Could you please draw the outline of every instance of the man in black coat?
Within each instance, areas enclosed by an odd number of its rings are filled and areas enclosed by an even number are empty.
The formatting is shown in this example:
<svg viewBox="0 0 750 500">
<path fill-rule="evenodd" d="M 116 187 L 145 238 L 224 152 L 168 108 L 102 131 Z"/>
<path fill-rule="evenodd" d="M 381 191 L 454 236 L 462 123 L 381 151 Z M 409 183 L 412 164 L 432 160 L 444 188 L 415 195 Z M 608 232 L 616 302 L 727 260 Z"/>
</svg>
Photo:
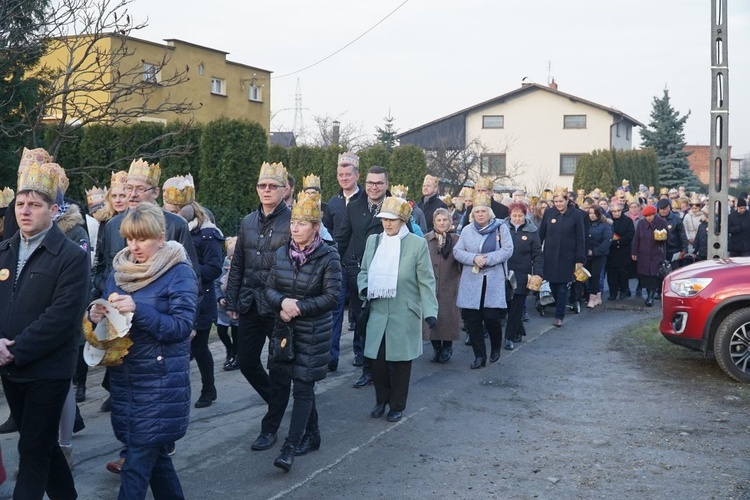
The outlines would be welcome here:
<svg viewBox="0 0 750 500">
<path fill-rule="evenodd" d="M 667 222 L 667 233 L 668 235 L 666 247 L 666 260 L 672 261 L 675 254 L 679 254 L 676 260 L 681 260 L 688 251 L 688 241 L 682 218 L 676 213 L 672 211 L 670 199 L 661 199 L 657 204 L 658 215 Z"/>
<path fill-rule="evenodd" d="M 58 443 L 58 428 L 64 402 L 68 394 L 78 355 L 78 335 L 87 300 L 90 277 L 90 259 L 87 252 L 65 236 L 52 220 L 58 208 L 53 199 L 58 181 L 52 182 L 54 190 L 22 175 L 19 179 L 19 191 L 14 209 L 20 230 L 0 244 L 0 299 L 2 320 L 0 324 L 0 372 L 5 395 L 20 432 L 19 443 L 20 465 L 13 498 L 43 498 L 45 491 L 50 498 L 76 498 L 75 484 L 64 455 Z"/>
<path fill-rule="evenodd" d="M 279 401 L 288 401 L 288 391 L 285 380 L 270 378 L 261 361 L 261 355 L 266 339 L 272 336 L 276 314 L 269 306 L 265 294 L 266 283 L 272 267 L 277 249 L 288 243 L 291 236 L 290 227 L 291 211 L 284 201 L 285 188 L 288 177 L 284 165 L 263 163 L 256 188 L 261 202 L 257 210 L 246 216 L 242 220 L 228 277 L 226 294 L 227 314 L 234 320 L 239 320 L 237 361 L 243 374 L 250 384 L 271 408 L 281 408 Z M 252 450 L 265 450 L 273 446 L 277 439 L 276 433 L 283 417 L 283 412 L 269 412 L 262 421 L 260 434 L 251 446 Z"/>
<path fill-rule="evenodd" d="M 736 210 L 731 212 L 728 217 L 728 228 L 730 235 L 728 247 L 731 256 L 750 256 L 750 214 L 747 209 L 747 202 L 745 198 L 741 196 L 737 198 L 736 206 Z"/>
<path fill-rule="evenodd" d="M 362 196 L 364 191 L 358 184 L 359 176 L 359 158 L 355 153 L 347 152 L 339 155 L 337 169 L 337 180 L 341 188 L 339 192 L 331 198 L 323 212 L 323 224 L 334 237 L 338 228 L 342 225 L 348 205 Z M 338 303 L 333 312 L 333 327 L 329 366 L 329 371 L 337 371 L 340 353 L 340 344 L 346 299 L 349 295 L 348 278 L 346 268 L 342 266 L 342 284 Z"/>
<path fill-rule="evenodd" d="M 426 175 L 423 182 L 422 189 L 423 198 L 416 204 L 423 212 L 426 220 L 427 232 L 433 231 L 433 218 L 435 210 L 439 208 L 447 208 L 447 205 L 443 201 L 438 198 L 439 184 L 439 179 L 430 175 Z"/>
<path fill-rule="evenodd" d="M 383 232 L 383 227 L 379 219 L 375 217 L 379 212 L 383 202 L 388 192 L 388 179 L 387 172 L 383 167 L 373 166 L 368 170 L 365 183 L 366 196 L 362 196 L 347 205 L 342 224 L 337 228 L 334 237 L 338 247 L 342 266 L 349 281 L 348 286 L 350 293 L 350 309 L 355 313 L 355 321 L 359 316 L 362 303 L 357 292 L 358 288 L 356 281 L 359 273 L 367 239 L 371 234 L 379 234 Z M 356 335 L 353 344 L 355 355 L 355 366 L 363 366 L 363 373 L 359 380 L 355 382 L 354 387 L 363 387 L 372 383 L 372 377 L 368 361 L 363 356 L 363 340 Z"/>
</svg>

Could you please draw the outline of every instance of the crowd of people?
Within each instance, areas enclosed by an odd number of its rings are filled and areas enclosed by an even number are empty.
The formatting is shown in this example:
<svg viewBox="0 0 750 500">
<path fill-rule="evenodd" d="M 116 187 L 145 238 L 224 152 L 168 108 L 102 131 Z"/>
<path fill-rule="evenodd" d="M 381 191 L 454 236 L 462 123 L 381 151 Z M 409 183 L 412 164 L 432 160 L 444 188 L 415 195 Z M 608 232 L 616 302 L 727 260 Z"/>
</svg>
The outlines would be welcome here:
<svg viewBox="0 0 750 500">
<path fill-rule="evenodd" d="M 88 366 L 106 365 L 103 387 L 110 393 L 101 410 L 111 412 L 114 435 L 124 447 L 105 468 L 121 477 L 120 498 L 145 498 L 150 487 L 154 498 L 185 498 L 170 457 L 189 426 L 191 408 L 190 363 L 195 358 L 202 386 L 193 408 L 208 408 L 219 398 L 209 337 L 214 326 L 226 350 L 223 370 L 239 370 L 268 407 L 251 450 L 265 451 L 275 446 L 290 396 L 293 400 L 289 429 L 273 465 L 289 473 L 295 458 L 320 449 L 324 419 L 318 415 L 314 384 L 339 369 L 343 328 L 353 331 L 353 365 L 362 368 L 353 388 L 374 385 L 375 401 L 369 416 L 399 422 L 406 410 L 413 361 L 422 355 L 424 342 L 431 345 L 430 363 L 449 363 L 464 326 L 474 357 L 470 369 L 482 369 L 523 340 L 529 308 L 555 304 L 553 326 L 561 328 L 571 302 L 594 308 L 601 304 L 606 281 L 609 301 L 645 298 L 645 307 L 658 301 L 665 260 L 676 267 L 707 258 L 706 198 L 677 189 L 656 193 L 643 185 L 632 193 L 626 180 L 611 198 L 597 189 L 588 194 L 557 187 L 538 194 L 516 191 L 511 196 L 494 193 L 492 179 L 480 178 L 453 198 L 440 195 L 440 179 L 426 175 L 419 200 L 409 200 L 407 186 L 390 186 L 386 168 L 371 166 L 360 184 L 359 158 L 354 152 L 341 153 L 336 169 L 340 190 L 323 203 L 319 177 L 305 176 L 295 200 L 295 181 L 281 163 L 262 164 L 256 185 L 259 207 L 241 220 L 237 237 L 226 238 L 208 209 L 200 205 L 191 175 L 174 177 L 160 184 L 160 165 L 134 159 L 128 171 L 112 173 L 110 187 L 87 190 L 87 211 L 64 196 L 68 182 L 63 170 L 43 149 L 23 150 L 16 189 L 1 192 L 0 299 L 6 320 L 0 331 L 0 373 L 11 415 L 0 432 L 18 431 L 20 458 L 14 495 L 21 498 L 75 498 L 71 434 L 84 426 L 75 402 L 85 401 Z M 746 196 L 738 197 L 729 217 L 730 252 L 750 256 L 750 224 Z M 550 301 L 540 302 L 544 289 Z"/>
</svg>

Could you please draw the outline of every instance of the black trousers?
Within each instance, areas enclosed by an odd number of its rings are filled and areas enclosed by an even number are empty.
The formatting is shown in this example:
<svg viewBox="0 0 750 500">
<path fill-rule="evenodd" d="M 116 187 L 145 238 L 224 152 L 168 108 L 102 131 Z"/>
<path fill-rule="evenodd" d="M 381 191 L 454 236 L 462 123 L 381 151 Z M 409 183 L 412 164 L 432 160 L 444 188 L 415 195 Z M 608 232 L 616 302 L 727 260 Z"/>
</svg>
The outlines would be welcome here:
<svg viewBox="0 0 750 500">
<path fill-rule="evenodd" d="M 479 309 L 464 309 L 464 319 L 474 353 L 475 357 L 480 358 L 487 358 L 486 346 L 484 338 L 484 327 L 486 327 L 490 340 L 491 350 L 494 351 L 501 349 L 503 335 L 501 322 L 504 314 L 504 310 L 499 308 L 489 308 L 484 306 L 487 283 L 486 276 L 483 282 Z"/>
<path fill-rule="evenodd" d="M 618 292 L 626 294 L 630 291 L 629 286 L 629 271 L 628 267 L 619 265 L 607 264 L 607 275 L 608 287 L 611 295 L 616 295 Z"/>
<path fill-rule="evenodd" d="M 191 353 L 197 364 L 201 375 L 202 386 L 203 390 L 209 389 L 214 387 L 214 364 L 213 357 L 208 346 L 208 341 L 210 332 L 210 328 L 197 330 L 195 336 L 191 341 Z"/>
<path fill-rule="evenodd" d="M 241 371 L 247 380 L 260 396 L 268 403 L 271 397 L 271 383 L 261 361 L 261 354 L 267 338 L 272 334 L 275 319 L 272 317 L 260 316 L 255 301 L 248 312 L 240 315 L 238 332 L 237 359 Z"/>
<path fill-rule="evenodd" d="M 51 500 L 78 498 L 71 472 L 58 442 L 58 431 L 62 408 L 70 388 L 71 379 L 45 380 L 36 380 L 25 382 L 14 381 L 3 375 L 2 383 L 8 404 L 19 428 L 20 435 L 18 445 L 20 459 L 19 471 L 14 490 L 14 499 L 42 499 L 45 491 Z"/>
<path fill-rule="evenodd" d="M 508 314 L 505 335 L 506 339 L 516 342 L 521 341 L 522 337 L 526 335 L 522 320 L 522 314 L 527 295 L 515 294 L 512 300 L 508 304 Z"/>
<path fill-rule="evenodd" d="M 595 295 L 600 292 L 600 284 L 601 274 L 607 259 L 606 255 L 605 256 L 589 257 L 587 262 L 586 269 L 590 272 L 591 276 L 588 282 L 590 294 Z"/>
<path fill-rule="evenodd" d="M 390 409 L 396 411 L 403 411 L 406 407 L 411 374 L 412 361 L 386 361 L 385 354 L 385 337 L 383 337 L 378 352 L 377 358 L 371 361 L 371 366 L 373 379 L 373 383 L 376 393 L 376 402 L 379 404 L 388 403 Z"/>
<path fill-rule="evenodd" d="M 217 333 L 227 352 L 227 359 L 236 356 L 236 352 L 238 332 L 238 325 L 233 325 L 229 326 L 225 325 L 216 324 Z M 230 334 L 230 327 L 231 329 L 231 337 Z"/>
<path fill-rule="evenodd" d="M 306 382 L 295 380 L 293 382 L 293 407 L 288 436 L 287 435 L 286 442 L 295 446 L 299 444 L 305 432 L 318 431 L 318 416 L 316 408 L 315 395 L 314 390 L 315 382 Z"/>
<path fill-rule="evenodd" d="M 83 352 L 85 345 L 83 344 L 79 347 L 78 358 L 76 366 L 75 380 L 77 385 L 81 385 L 86 386 L 87 376 L 89 367 L 83 358 Z"/>
<path fill-rule="evenodd" d="M 277 433 L 285 413 L 288 403 L 291 389 L 292 381 L 291 375 L 292 371 L 292 363 L 282 363 L 269 361 L 269 389 L 268 410 L 261 423 L 261 433 L 273 434 Z"/>
</svg>

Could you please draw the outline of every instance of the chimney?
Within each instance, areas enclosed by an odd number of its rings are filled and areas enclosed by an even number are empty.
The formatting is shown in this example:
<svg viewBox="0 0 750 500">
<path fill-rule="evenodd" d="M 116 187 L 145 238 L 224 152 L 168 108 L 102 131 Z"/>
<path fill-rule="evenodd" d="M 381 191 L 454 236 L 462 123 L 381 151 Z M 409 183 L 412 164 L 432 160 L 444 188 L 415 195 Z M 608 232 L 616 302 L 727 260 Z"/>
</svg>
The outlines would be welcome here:
<svg viewBox="0 0 750 500">
<path fill-rule="evenodd" d="M 549 84 L 549 86 L 552 90 L 556 90 L 558 89 L 558 85 L 553 78 Z"/>
<path fill-rule="evenodd" d="M 340 137 L 340 123 L 338 120 L 334 120 L 332 124 L 332 141 L 333 145 L 337 146 L 339 145 Z"/>
</svg>

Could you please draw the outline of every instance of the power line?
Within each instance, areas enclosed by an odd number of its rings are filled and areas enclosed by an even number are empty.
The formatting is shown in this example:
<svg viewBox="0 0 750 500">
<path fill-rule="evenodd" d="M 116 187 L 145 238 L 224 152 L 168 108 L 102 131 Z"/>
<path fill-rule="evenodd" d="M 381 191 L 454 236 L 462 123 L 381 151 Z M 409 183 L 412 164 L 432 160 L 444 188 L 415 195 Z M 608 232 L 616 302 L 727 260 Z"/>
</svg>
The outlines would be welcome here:
<svg viewBox="0 0 750 500">
<path fill-rule="evenodd" d="M 277 79 L 291 76 L 311 68 L 327 60 L 336 55 L 351 45 L 356 42 L 385 21 L 408 2 L 410 0 L 405 0 L 393 10 L 371 27 L 354 39 L 342 47 L 331 54 L 316 62 L 296 71 L 282 75 L 272 77 L 272 79 Z"/>
</svg>

